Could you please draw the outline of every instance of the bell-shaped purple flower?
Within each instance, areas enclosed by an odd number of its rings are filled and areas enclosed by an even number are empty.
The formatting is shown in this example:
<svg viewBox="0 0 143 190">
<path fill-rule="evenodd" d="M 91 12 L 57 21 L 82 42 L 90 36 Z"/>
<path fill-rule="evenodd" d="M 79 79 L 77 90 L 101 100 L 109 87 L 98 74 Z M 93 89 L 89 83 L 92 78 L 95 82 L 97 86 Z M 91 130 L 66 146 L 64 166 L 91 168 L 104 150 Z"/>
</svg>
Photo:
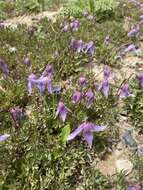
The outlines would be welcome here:
<svg viewBox="0 0 143 190">
<path fill-rule="evenodd" d="M 93 132 L 100 132 L 105 130 L 106 128 L 107 127 L 103 126 L 96 125 L 90 122 L 85 122 L 83 123 L 69 135 L 67 139 L 68 141 L 72 140 L 78 135 L 79 135 L 81 132 L 84 138 L 87 142 L 90 148 L 92 147 L 93 139 Z"/>
<path fill-rule="evenodd" d="M 5 135 L 0 135 L 0 142 L 2 142 L 6 140 L 7 140 L 8 136 L 9 137 L 11 136 L 8 134 L 3 134 Z"/>
<path fill-rule="evenodd" d="M 110 36 L 106 36 L 104 40 L 104 42 L 107 46 L 108 45 L 111 43 L 111 39 Z"/>
<path fill-rule="evenodd" d="M 94 42 L 92 41 L 84 45 L 83 50 L 84 53 L 93 55 L 94 53 Z"/>
<path fill-rule="evenodd" d="M 37 77 L 36 75 L 32 73 L 32 74 L 29 75 L 28 80 L 28 86 L 27 84 L 29 94 L 31 95 L 33 86 L 34 86 L 36 81 Z"/>
<path fill-rule="evenodd" d="M 128 37 L 136 37 L 139 33 L 139 27 L 135 27 L 128 32 Z"/>
<path fill-rule="evenodd" d="M 137 76 L 137 78 L 141 87 L 143 88 L 143 74 L 141 74 Z"/>
<path fill-rule="evenodd" d="M 43 93 L 45 90 L 47 86 L 47 88 L 48 92 L 52 94 L 52 81 L 51 76 L 45 77 L 41 76 L 40 78 L 35 81 L 35 85 L 36 85 L 40 92 L 41 93 Z"/>
<path fill-rule="evenodd" d="M 128 189 L 126 190 L 142 190 L 142 186 L 138 184 L 133 186 L 128 187 Z"/>
<path fill-rule="evenodd" d="M 87 93 L 86 91 L 86 95 L 85 93 L 87 100 L 87 102 L 86 107 L 89 108 L 90 108 L 92 104 L 94 101 L 94 94 L 90 89 Z"/>
<path fill-rule="evenodd" d="M 85 77 L 81 76 L 78 81 L 78 82 L 80 86 L 85 86 L 87 82 Z"/>
<path fill-rule="evenodd" d="M 80 26 L 80 21 L 76 20 L 72 21 L 70 24 L 70 28 L 71 26 L 72 31 L 78 31 L 78 30 Z"/>
<path fill-rule="evenodd" d="M 0 59 L 0 68 L 6 76 L 7 75 L 9 74 L 9 70 L 7 64 L 3 61 L 5 60 Z"/>
<path fill-rule="evenodd" d="M 119 97 L 121 98 L 125 98 L 129 96 L 131 96 L 130 89 L 129 90 L 129 85 L 128 84 L 124 84 L 121 88 L 119 92 Z"/>
<path fill-rule="evenodd" d="M 137 51 L 137 47 L 133 44 L 131 44 L 126 48 L 125 49 L 123 52 L 125 54 L 129 52 L 136 52 Z"/>
<path fill-rule="evenodd" d="M 71 41 L 70 48 L 71 48 L 78 53 L 82 52 L 82 51 L 84 44 L 82 40 L 80 40 L 72 39 Z"/>
<path fill-rule="evenodd" d="M 12 117 L 15 121 L 20 121 L 24 115 L 24 114 L 21 108 L 17 107 L 13 107 L 15 108 L 10 108 L 9 111 Z"/>
<path fill-rule="evenodd" d="M 31 60 L 27 57 L 26 56 L 23 60 L 23 64 L 28 66 L 31 65 Z"/>
<path fill-rule="evenodd" d="M 65 24 L 67 25 L 64 25 L 63 29 L 61 29 L 65 32 L 67 32 L 71 29 L 70 28 L 69 24 Z"/>
<path fill-rule="evenodd" d="M 77 91 L 75 91 L 72 97 L 73 104 L 74 103 L 80 103 L 82 99 L 83 96 L 81 92 Z"/>
<path fill-rule="evenodd" d="M 51 76 L 52 76 L 54 72 L 53 66 L 48 64 L 42 74 L 43 78 L 44 77 L 48 76 L 46 77 Z"/>
<path fill-rule="evenodd" d="M 56 113 L 56 117 L 59 116 L 62 120 L 64 123 L 67 117 L 67 115 L 70 110 L 66 107 L 62 101 L 61 100 L 58 104 L 57 110 Z"/>
<path fill-rule="evenodd" d="M 140 15 L 139 18 L 141 22 L 143 19 L 143 15 Z"/>
<path fill-rule="evenodd" d="M 102 81 L 98 88 L 98 90 L 102 92 L 107 99 L 108 97 L 109 91 L 110 89 L 108 79 L 107 81 L 106 79 Z"/>
<path fill-rule="evenodd" d="M 109 67 L 105 67 L 103 73 L 105 79 L 109 79 L 111 77 L 112 73 L 110 68 Z"/>
</svg>

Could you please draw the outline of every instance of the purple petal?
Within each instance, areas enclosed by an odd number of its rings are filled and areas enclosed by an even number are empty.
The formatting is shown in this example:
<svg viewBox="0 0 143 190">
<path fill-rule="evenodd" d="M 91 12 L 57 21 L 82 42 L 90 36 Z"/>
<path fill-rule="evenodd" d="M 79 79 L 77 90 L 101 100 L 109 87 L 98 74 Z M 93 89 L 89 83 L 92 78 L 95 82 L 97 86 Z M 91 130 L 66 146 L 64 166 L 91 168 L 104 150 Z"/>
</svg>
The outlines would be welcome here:
<svg viewBox="0 0 143 190">
<path fill-rule="evenodd" d="M 103 131 L 107 128 L 104 126 L 95 125 L 93 126 L 91 131 L 94 132 L 98 132 Z"/>
<path fill-rule="evenodd" d="M 93 134 L 90 132 L 86 132 L 84 133 L 83 134 L 83 135 L 88 144 L 91 149 L 92 146 L 93 138 Z"/>
<path fill-rule="evenodd" d="M 80 134 L 83 129 L 83 124 L 82 124 L 70 134 L 67 139 L 69 142 L 69 140 L 73 140 L 78 134 L 79 136 L 79 132 Z"/>
<path fill-rule="evenodd" d="M 0 135 L 0 142 L 4 141 L 9 137 L 11 136 L 7 134 L 3 135 Z"/>
<path fill-rule="evenodd" d="M 33 73 L 29 75 L 28 80 L 28 86 L 27 84 L 29 94 L 33 93 L 32 92 L 32 89 L 35 84 L 36 78 L 37 78 L 35 74 L 34 75 Z"/>
</svg>

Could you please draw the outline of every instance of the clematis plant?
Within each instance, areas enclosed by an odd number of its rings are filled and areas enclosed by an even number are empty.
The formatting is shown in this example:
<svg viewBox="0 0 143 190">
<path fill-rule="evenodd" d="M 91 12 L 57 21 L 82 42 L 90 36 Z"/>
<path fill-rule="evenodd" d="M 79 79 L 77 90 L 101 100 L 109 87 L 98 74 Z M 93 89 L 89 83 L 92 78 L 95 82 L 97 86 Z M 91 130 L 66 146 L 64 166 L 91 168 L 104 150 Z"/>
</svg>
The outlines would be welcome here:
<svg viewBox="0 0 143 190">
<path fill-rule="evenodd" d="M 68 112 L 71 112 L 65 105 L 61 100 L 58 104 L 57 110 L 56 113 L 56 117 L 59 116 L 62 120 L 64 123 L 67 117 Z"/>
<path fill-rule="evenodd" d="M 136 37 L 139 33 L 139 27 L 137 26 L 135 27 L 128 32 L 128 37 Z"/>
<path fill-rule="evenodd" d="M 87 82 L 85 77 L 81 76 L 78 81 L 79 85 L 83 87 L 84 86 L 85 86 Z"/>
<path fill-rule="evenodd" d="M 78 135 L 79 135 L 81 132 L 84 138 L 87 142 L 90 148 L 92 147 L 93 139 L 93 133 L 96 132 L 100 132 L 105 130 L 106 128 L 107 127 L 103 126 L 96 125 L 90 122 L 85 122 L 83 123 L 70 134 L 67 139 L 68 141 L 72 140 Z"/>
</svg>

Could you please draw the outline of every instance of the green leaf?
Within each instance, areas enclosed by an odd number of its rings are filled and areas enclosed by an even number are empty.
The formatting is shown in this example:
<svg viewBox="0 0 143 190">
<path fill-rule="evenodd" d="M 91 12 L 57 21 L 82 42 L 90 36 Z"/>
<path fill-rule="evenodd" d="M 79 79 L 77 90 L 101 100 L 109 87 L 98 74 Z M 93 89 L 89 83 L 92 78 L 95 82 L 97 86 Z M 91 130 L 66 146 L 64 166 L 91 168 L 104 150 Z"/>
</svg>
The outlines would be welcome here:
<svg viewBox="0 0 143 190">
<path fill-rule="evenodd" d="M 61 136 L 61 140 L 64 142 L 68 141 L 67 140 L 68 135 L 69 135 L 71 130 L 69 125 L 67 125 L 62 129 Z"/>
</svg>

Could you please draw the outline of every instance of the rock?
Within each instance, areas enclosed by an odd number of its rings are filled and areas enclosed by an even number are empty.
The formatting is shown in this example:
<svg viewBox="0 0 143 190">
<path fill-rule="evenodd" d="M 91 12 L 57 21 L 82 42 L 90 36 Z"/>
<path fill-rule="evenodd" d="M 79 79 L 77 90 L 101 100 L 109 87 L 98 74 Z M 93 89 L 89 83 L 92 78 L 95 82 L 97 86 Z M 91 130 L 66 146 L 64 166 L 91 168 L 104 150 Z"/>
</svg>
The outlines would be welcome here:
<svg viewBox="0 0 143 190">
<path fill-rule="evenodd" d="M 126 175 L 127 175 L 132 172 L 133 168 L 133 164 L 128 160 L 120 159 L 121 160 L 117 160 L 115 163 L 117 171 L 119 172 L 123 171 L 125 174 Z"/>
<path fill-rule="evenodd" d="M 143 156 L 143 145 L 141 145 L 140 147 L 139 145 L 137 152 L 138 156 Z"/>
</svg>

